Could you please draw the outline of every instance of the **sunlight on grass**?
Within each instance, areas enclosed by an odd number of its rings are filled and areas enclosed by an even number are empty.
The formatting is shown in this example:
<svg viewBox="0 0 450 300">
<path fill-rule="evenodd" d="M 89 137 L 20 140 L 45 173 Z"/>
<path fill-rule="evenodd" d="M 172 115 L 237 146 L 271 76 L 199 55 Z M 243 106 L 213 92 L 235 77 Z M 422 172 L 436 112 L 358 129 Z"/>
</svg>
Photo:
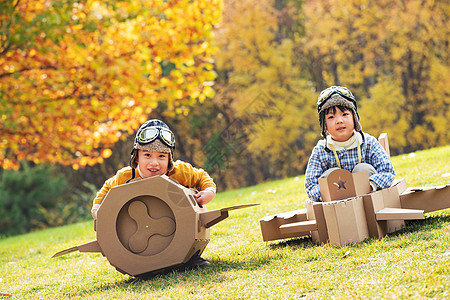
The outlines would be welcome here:
<svg viewBox="0 0 450 300">
<path fill-rule="evenodd" d="M 0 298 L 9 299 L 208 299 L 241 299 L 354 298 L 429 298 L 442 299 L 450 297 L 450 213 L 448 209 L 427 214 L 425 220 L 412 221 L 400 231 L 379 239 L 368 240 L 341 248 L 336 248 L 328 244 L 315 246 L 309 237 L 264 243 L 262 239 L 258 220 L 264 216 L 305 207 L 304 175 L 236 190 L 219 193 L 208 206 L 209 210 L 241 204 L 257 203 L 261 205 L 230 212 L 230 217 L 211 228 L 211 239 L 202 256 L 212 261 L 212 266 L 204 269 L 184 272 L 174 272 L 144 281 L 120 273 L 108 263 L 106 258 L 96 253 L 73 253 L 52 260 L 51 255 L 61 250 L 96 239 L 92 221 L 44 230 L 0 240 L 0 294 L 10 294 Z M 398 178 L 405 178 L 407 186 L 430 186 L 448 184 L 450 176 L 450 146 L 393 157 L 392 159 Z"/>
<path fill-rule="evenodd" d="M 392 162 L 397 174 L 397 178 L 405 178 L 408 186 L 432 186 L 450 183 L 450 146 L 441 147 L 398 156 L 392 158 Z"/>
</svg>

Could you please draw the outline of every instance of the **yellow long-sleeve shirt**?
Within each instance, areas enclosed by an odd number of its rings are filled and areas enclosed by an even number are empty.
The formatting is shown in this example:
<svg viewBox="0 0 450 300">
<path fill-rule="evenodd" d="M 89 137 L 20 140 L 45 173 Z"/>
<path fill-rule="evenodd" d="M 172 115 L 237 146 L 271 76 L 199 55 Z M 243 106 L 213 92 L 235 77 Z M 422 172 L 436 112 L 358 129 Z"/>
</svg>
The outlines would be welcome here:
<svg viewBox="0 0 450 300">
<path fill-rule="evenodd" d="M 190 164 L 179 160 L 174 163 L 174 169 L 167 175 L 171 178 L 174 179 L 183 186 L 190 188 L 194 188 L 200 191 L 207 189 L 205 188 L 213 187 L 215 192 L 216 186 L 213 180 L 205 170 L 197 168 L 195 168 Z M 104 197 L 109 191 L 113 187 L 124 184 L 132 178 L 132 167 L 126 167 L 121 169 L 112 177 L 105 181 L 104 185 L 102 187 L 98 192 L 93 202 L 94 205 L 99 205 Z M 135 175 L 137 179 L 141 178 L 138 171 L 136 169 Z"/>
</svg>

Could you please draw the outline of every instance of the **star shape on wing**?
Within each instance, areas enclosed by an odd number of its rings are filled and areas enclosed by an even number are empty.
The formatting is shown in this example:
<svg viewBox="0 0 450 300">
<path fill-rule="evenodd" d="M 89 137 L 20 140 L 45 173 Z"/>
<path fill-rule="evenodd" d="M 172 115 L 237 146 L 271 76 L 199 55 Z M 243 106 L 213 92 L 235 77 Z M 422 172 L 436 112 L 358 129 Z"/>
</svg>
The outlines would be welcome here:
<svg viewBox="0 0 450 300">
<path fill-rule="evenodd" d="M 334 184 L 339 188 L 336 190 L 340 190 L 341 188 L 346 189 L 345 184 L 348 181 L 343 181 L 339 176 L 339 178 L 338 182 L 334 182 Z"/>
</svg>

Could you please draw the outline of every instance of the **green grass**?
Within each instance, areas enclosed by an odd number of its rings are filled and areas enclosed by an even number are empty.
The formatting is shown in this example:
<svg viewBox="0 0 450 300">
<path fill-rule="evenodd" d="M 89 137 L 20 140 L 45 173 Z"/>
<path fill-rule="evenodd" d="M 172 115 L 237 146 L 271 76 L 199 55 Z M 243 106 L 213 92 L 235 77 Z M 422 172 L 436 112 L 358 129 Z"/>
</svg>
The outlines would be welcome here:
<svg viewBox="0 0 450 300">
<path fill-rule="evenodd" d="M 266 243 L 262 241 L 259 220 L 262 216 L 303 208 L 305 204 L 304 175 L 293 178 L 265 183 L 255 186 L 221 193 L 208 205 L 210 210 L 238 204 L 257 203 L 262 205 L 230 212 L 230 217 L 211 228 L 211 239 L 203 255 L 213 263 L 206 269 L 170 273 L 142 281 L 120 273 L 110 265 L 105 257 L 95 253 L 74 253 L 58 258 L 50 258 L 55 252 L 96 239 L 92 221 L 45 230 L 0 240 L 0 293 L 4 299 L 190 299 L 287 299 L 308 298 L 321 299 L 336 298 L 340 299 L 355 298 L 445 299 L 450 297 L 450 209 L 427 214 L 425 220 L 412 221 L 403 230 L 380 239 L 373 239 L 341 248 L 332 247 L 328 244 L 320 246 L 313 244 L 310 238 L 300 238 Z M 408 186 L 431 186 L 449 183 L 450 146 L 448 146 L 391 158 L 399 178 L 405 178 Z"/>
</svg>

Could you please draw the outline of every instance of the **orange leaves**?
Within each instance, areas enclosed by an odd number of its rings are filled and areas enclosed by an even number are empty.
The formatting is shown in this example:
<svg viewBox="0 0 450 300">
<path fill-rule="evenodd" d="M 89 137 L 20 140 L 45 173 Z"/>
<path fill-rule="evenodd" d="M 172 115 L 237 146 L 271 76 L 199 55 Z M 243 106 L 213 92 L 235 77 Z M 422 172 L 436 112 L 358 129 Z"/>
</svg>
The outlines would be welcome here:
<svg viewBox="0 0 450 300">
<path fill-rule="evenodd" d="M 131 134 L 146 120 L 153 109 L 162 101 L 170 111 L 164 113 L 183 112 L 198 100 L 203 100 L 214 95 L 210 85 L 203 84 L 214 79 L 215 74 L 211 67 L 213 48 L 208 46 L 212 40 L 211 28 L 219 21 L 221 0 L 174 1 L 90 1 L 74 2 L 69 0 L 58 2 L 37 0 L 20 2 L 20 6 L 10 11 L 16 18 L 10 18 L 10 35 L 1 35 L 1 41 L 10 41 L 11 45 L 0 56 L 0 117 L 5 121 L 0 124 L 1 139 L 0 146 L 0 168 L 14 167 L 18 159 L 27 159 L 39 162 L 56 162 L 77 168 L 101 162 L 112 154 L 110 148 L 125 132 Z M 8 18 L 1 10 L 0 20 Z M 170 69 L 163 69 L 162 64 L 170 65 Z M 52 22 L 60 23 L 55 27 Z"/>
<path fill-rule="evenodd" d="M 103 149 L 101 152 L 101 154 L 103 158 L 107 158 L 111 156 L 112 154 L 112 153 L 111 149 Z"/>
</svg>

